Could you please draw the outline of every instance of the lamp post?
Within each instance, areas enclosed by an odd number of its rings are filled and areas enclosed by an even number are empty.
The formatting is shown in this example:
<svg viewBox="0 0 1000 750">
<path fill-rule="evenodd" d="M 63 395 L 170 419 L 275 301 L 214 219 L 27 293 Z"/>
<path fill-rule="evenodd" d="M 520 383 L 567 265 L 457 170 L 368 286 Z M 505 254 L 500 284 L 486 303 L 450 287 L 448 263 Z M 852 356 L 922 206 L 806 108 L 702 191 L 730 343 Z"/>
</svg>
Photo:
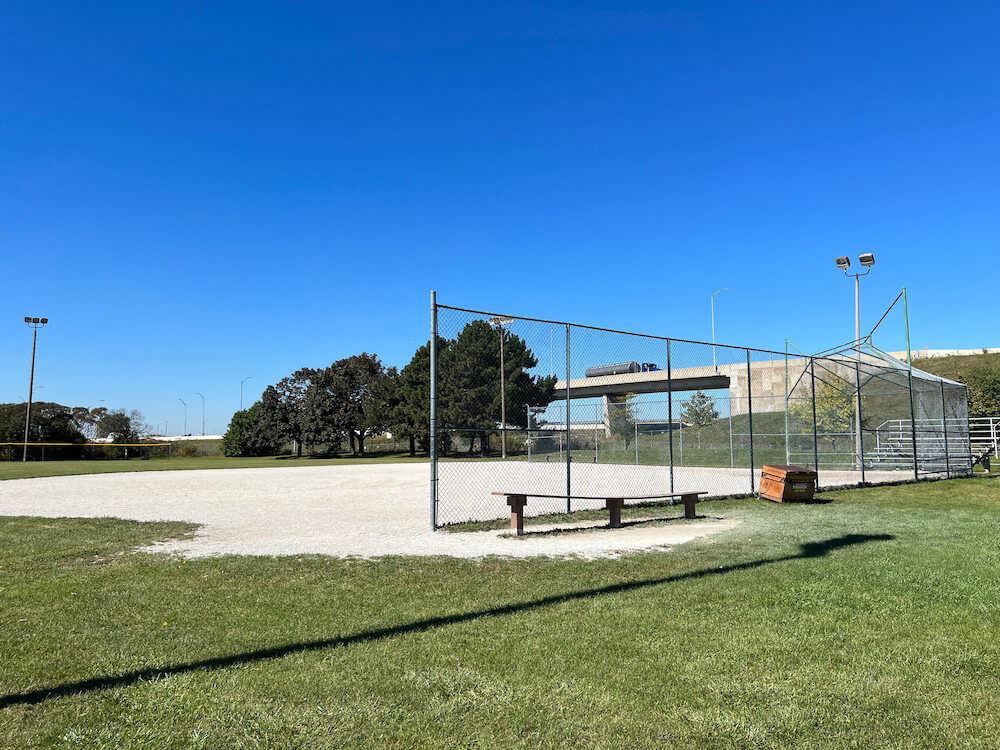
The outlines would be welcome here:
<svg viewBox="0 0 1000 750">
<path fill-rule="evenodd" d="M 33 343 L 28 396 L 22 461 L 27 462 L 28 442 L 33 392 L 33 383 L 37 337 L 37 330 L 48 323 L 48 319 L 35 317 L 25 316 L 24 320 L 27 325 L 33 329 Z"/>
<path fill-rule="evenodd" d="M 714 297 L 718 294 L 724 291 L 728 291 L 728 288 L 724 288 L 714 292 L 711 296 L 711 312 L 712 334 L 712 339 L 713 367 L 716 373 L 718 371 L 716 358 L 715 335 L 714 312 Z"/>
<path fill-rule="evenodd" d="M 867 253 L 859 256 L 859 263 L 867 270 L 859 273 L 849 273 L 851 263 L 847 255 L 836 258 L 836 266 L 844 272 L 845 276 L 855 278 L 855 346 L 857 363 L 861 363 L 860 306 L 860 277 L 868 274 L 875 263 L 875 259 L 873 253 Z M 856 451 L 855 466 L 860 463 L 862 452 L 862 434 L 860 420 L 860 391 L 855 400 L 855 447 Z M 860 390 L 860 381 L 856 384 Z"/>
<path fill-rule="evenodd" d="M 187 434 L 187 405 L 183 398 L 177 398 L 184 406 L 184 425 L 182 433 L 182 437 Z"/>
<path fill-rule="evenodd" d="M 202 398 L 203 403 L 202 424 L 202 428 L 201 435 L 204 436 L 205 434 L 205 397 L 197 391 L 195 394 Z"/>
<path fill-rule="evenodd" d="M 241 380 L 240 385 L 240 411 L 244 410 L 243 409 L 243 384 L 253 376 L 248 376 Z"/>
<path fill-rule="evenodd" d="M 513 322 L 513 318 L 501 316 L 493 316 L 488 320 L 492 326 L 497 327 L 500 333 L 500 384 L 501 406 L 501 422 L 502 458 L 507 459 L 506 424 L 505 385 L 505 371 L 504 352 L 505 326 Z"/>
</svg>

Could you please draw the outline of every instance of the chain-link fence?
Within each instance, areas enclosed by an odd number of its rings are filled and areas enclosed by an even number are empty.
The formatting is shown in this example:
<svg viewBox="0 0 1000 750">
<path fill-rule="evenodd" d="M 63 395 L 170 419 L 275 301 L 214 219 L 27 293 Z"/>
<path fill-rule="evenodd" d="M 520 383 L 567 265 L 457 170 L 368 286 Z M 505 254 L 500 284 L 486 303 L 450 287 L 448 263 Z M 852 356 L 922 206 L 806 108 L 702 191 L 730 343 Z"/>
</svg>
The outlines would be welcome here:
<svg viewBox="0 0 1000 750">
<path fill-rule="evenodd" d="M 971 458 L 964 386 L 916 370 L 870 347 L 816 357 L 682 340 L 436 305 L 432 305 L 432 526 L 502 517 L 509 512 L 502 493 L 528 494 L 527 516 L 605 507 L 603 498 L 627 496 L 636 501 L 696 490 L 714 497 L 755 495 L 763 464 L 796 464 L 816 468 L 821 486 L 849 486 L 971 473 Z"/>
</svg>

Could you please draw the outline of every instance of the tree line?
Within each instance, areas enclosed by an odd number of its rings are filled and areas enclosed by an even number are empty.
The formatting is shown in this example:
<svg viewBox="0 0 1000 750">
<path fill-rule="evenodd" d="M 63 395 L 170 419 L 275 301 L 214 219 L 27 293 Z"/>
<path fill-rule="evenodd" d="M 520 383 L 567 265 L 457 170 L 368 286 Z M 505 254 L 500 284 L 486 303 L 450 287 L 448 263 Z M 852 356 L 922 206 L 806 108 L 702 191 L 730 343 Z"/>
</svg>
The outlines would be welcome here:
<svg viewBox="0 0 1000 750">
<path fill-rule="evenodd" d="M 429 449 L 430 341 L 418 348 L 405 368 L 386 367 L 375 354 L 364 353 L 341 359 L 323 368 L 304 367 L 265 389 L 259 402 L 235 414 L 223 439 L 222 450 L 226 456 L 275 455 L 291 443 L 300 457 L 305 448 L 325 447 L 333 453 L 346 446 L 353 455 L 365 455 L 365 440 L 388 433 L 407 442 L 410 455 Z M 502 337 L 505 408 L 507 427 L 527 427 L 527 406 L 547 405 L 551 399 L 555 378 L 528 374 L 539 362 L 522 338 L 482 321 L 472 321 L 453 339 L 438 337 L 439 424 L 459 429 L 441 434 L 441 449 L 451 451 L 460 439 L 468 452 L 490 453 L 490 433 L 495 434 L 501 423 L 500 350 Z"/>
<path fill-rule="evenodd" d="M 32 403 L 28 439 L 28 443 L 65 443 L 82 444 L 91 440 L 111 437 L 113 443 L 135 443 L 144 438 L 150 432 L 141 412 L 121 408 L 111 409 L 100 407 L 94 409 L 78 406 L 72 407 L 53 402 L 39 401 Z M 26 403 L 0 403 L 0 443 L 21 443 L 25 437 L 25 422 L 28 408 Z M 70 446 L 48 451 L 51 458 L 79 456 L 80 451 Z"/>
</svg>

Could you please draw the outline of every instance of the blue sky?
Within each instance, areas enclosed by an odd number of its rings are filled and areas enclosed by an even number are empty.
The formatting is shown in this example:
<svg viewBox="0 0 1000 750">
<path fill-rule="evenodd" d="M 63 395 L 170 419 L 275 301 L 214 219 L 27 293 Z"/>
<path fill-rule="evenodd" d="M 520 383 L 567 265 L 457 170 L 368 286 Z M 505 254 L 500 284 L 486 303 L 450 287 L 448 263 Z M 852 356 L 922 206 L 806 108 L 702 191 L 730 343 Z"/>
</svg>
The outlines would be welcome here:
<svg viewBox="0 0 1000 750">
<path fill-rule="evenodd" d="M 868 328 L 904 285 L 909 289 L 914 347 L 967 348 L 1000 345 L 995 313 L 1000 184 L 1000 11 L 995 3 L 724 3 L 638 4 L 410 3 L 11 3 L 0 7 L 0 245 L 7 284 L 0 303 L 0 402 L 26 396 L 31 342 L 24 315 L 47 315 L 53 322 L 38 335 L 37 398 L 140 409 L 151 423 L 180 431 L 184 397 L 191 431 L 200 420 L 199 391 L 206 396 L 208 431 L 222 431 L 239 402 L 239 381 L 247 375 L 246 402 L 289 372 L 367 350 L 401 366 L 428 334 L 428 292 L 449 304 L 698 339 L 710 338 L 709 296 L 717 289 L 717 340 L 780 349 L 787 336 L 802 349 L 819 351 L 853 333 L 853 289 L 833 265 L 835 255 L 874 252 L 879 262 L 863 286 L 863 325 Z M 880 344 L 903 348 L 899 325 Z"/>
</svg>

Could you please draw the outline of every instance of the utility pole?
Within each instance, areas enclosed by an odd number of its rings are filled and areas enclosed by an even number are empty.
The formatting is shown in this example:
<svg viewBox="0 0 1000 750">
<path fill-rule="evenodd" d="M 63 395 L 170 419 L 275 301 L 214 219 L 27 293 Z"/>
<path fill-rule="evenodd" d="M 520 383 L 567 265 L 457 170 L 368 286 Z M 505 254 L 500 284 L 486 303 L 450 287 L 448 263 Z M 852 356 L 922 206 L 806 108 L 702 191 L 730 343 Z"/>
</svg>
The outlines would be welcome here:
<svg viewBox="0 0 1000 750">
<path fill-rule="evenodd" d="M 187 436 L 187 405 L 185 400 L 181 398 L 177 398 L 184 406 L 184 418 L 182 436 Z"/>
<path fill-rule="evenodd" d="M 33 393 L 33 383 L 37 337 L 37 330 L 48 323 L 48 319 L 35 317 L 26 316 L 24 320 L 27 325 L 33 329 L 33 342 L 26 417 L 22 461 L 27 463 L 28 445 L 32 401 Z"/>
</svg>

